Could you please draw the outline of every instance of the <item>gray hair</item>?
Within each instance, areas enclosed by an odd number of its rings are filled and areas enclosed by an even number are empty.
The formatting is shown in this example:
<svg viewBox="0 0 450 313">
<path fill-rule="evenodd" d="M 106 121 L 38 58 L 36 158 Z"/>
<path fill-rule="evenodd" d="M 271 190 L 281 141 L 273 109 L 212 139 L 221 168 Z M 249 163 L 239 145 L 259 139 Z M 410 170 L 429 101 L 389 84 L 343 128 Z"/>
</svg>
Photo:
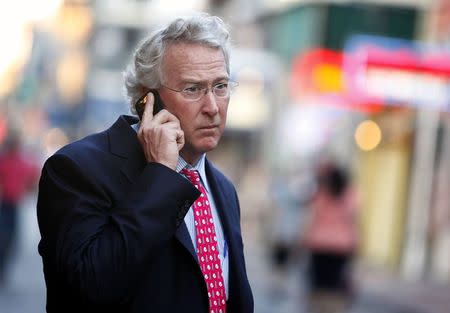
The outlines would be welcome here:
<svg viewBox="0 0 450 313">
<path fill-rule="evenodd" d="M 124 73 L 124 86 L 126 98 L 129 101 L 132 113 L 136 113 L 135 106 L 136 101 L 141 97 L 150 89 L 156 89 L 160 87 L 162 83 L 162 76 L 161 65 L 165 50 L 169 44 L 178 42 L 197 43 L 213 48 L 221 49 L 224 55 L 228 74 L 230 73 L 229 64 L 229 33 L 223 21 L 218 17 L 203 13 L 188 17 L 175 19 L 165 27 L 155 31 L 148 37 L 140 43 L 134 53 L 133 58 Z"/>
</svg>

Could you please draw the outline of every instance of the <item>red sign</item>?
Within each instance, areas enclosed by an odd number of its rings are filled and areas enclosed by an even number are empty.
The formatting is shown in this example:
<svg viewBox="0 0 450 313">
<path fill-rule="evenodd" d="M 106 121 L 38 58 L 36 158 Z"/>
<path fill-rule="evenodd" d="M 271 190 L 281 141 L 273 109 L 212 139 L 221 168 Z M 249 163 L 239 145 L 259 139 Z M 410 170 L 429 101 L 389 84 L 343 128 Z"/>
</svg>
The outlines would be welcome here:
<svg viewBox="0 0 450 313">
<path fill-rule="evenodd" d="M 343 65 L 344 74 L 347 84 L 347 90 L 353 102 L 375 102 L 387 105 L 428 108 L 444 111 L 448 111 L 450 100 L 450 55 L 447 49 L 441 49 L 436 46 L 427 45 L 395 39 L 364 36 L 356 36 L 349 44 L 349 53 L 345 54 Z"/>
<path fill-rule="evenodd" d="M 303 54 L 296 58 L 293 63 L 291 79 L 290 84 L 292 97 L 298 101 L 304 101 L 306 100 L 324 104 L 336 105 L 362 111 L 377 111 L 381 109 L 382 103 L 369 102 L 363 103 L 353 101 L 348 92 L 348 88 L 344 77 L 343 66 L 344 55 L 340 52 L 324 49 L 314 49 Z"/>
</svg>

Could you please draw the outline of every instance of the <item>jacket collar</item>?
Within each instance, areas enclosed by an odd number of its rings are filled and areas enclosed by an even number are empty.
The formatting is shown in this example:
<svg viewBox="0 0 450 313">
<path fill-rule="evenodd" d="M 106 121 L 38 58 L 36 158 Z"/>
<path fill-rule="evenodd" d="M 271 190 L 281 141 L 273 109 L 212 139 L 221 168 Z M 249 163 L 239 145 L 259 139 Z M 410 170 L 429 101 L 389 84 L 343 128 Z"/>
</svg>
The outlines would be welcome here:
<svg viewBox="0 0 450 313">
<path fill-rule="evenodd" d="M 121 115 L 118 119 L 107 131 L 109 140 L 110 149 L 111 153 L 120 157 L 126 159 L 121 169 L 123 173 L 131 183 L 139 175 L 146 163 L 145 156 L 138 140 L 136 132 L 132 129 L 131 125 L 136 123 L 140 120 L 133 116 Z"/>
<path fill-rule="evenodd" d="M 131 126 L 139 121 L 136 117 L 132 116 L 125 115 L 121 115 L 113 125 L 107 130 L 109 137 L 110 149 L 111 153 L 121 157 L 128 158 L 136 153 L 140 147 L 137 137 L 136 133 Z"/>
</svg>

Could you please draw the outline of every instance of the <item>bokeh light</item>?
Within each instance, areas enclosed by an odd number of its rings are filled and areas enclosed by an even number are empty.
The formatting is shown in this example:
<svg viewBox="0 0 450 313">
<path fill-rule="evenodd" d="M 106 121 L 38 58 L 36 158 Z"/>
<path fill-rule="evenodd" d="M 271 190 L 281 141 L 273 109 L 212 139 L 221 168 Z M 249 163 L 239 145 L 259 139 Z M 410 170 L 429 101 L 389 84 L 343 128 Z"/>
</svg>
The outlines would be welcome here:
<svg viewBox="0 0 450 313">
<path fill-rule="evenodd" d="M 378 146 L 381 141 L 382 137 L 382 133 L 380 128 L 377 123 L 371 120 L 365 120 L 359 124 L 355 132 L 355 140 L 359 148 L 364 151 L 369 151 L 374 149 Z"/>
</svg>

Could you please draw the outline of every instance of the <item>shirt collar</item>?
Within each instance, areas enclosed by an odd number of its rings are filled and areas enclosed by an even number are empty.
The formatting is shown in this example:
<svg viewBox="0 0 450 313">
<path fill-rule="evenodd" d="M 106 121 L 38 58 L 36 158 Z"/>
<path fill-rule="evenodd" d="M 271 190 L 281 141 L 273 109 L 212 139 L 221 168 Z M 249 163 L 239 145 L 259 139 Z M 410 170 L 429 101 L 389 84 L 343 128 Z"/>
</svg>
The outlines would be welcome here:
<svg viewBox="0 0 450 313">
<path fill-rule="evenodd" d="M 137 133 L 139 129 L 140 125 L 140 121 L 137 122 L 137 123 L 130 125 L 132 129 L 134 129 L 136 132 Z"/>
<path fill-rule="evenodd" d="M 206 154 L 204 153 L 194 165 L 192 165 L 188 163 L 180 156 L 178 159 L 176 170 L 178 173 L 182 171 L 181 170 L 185 168 L 189 170 L 196 170 L 198 171 L 203 184 L 208 193 L 210 191 L 206 176 L 205 164 L 206 160 Z"/>
</svg>

